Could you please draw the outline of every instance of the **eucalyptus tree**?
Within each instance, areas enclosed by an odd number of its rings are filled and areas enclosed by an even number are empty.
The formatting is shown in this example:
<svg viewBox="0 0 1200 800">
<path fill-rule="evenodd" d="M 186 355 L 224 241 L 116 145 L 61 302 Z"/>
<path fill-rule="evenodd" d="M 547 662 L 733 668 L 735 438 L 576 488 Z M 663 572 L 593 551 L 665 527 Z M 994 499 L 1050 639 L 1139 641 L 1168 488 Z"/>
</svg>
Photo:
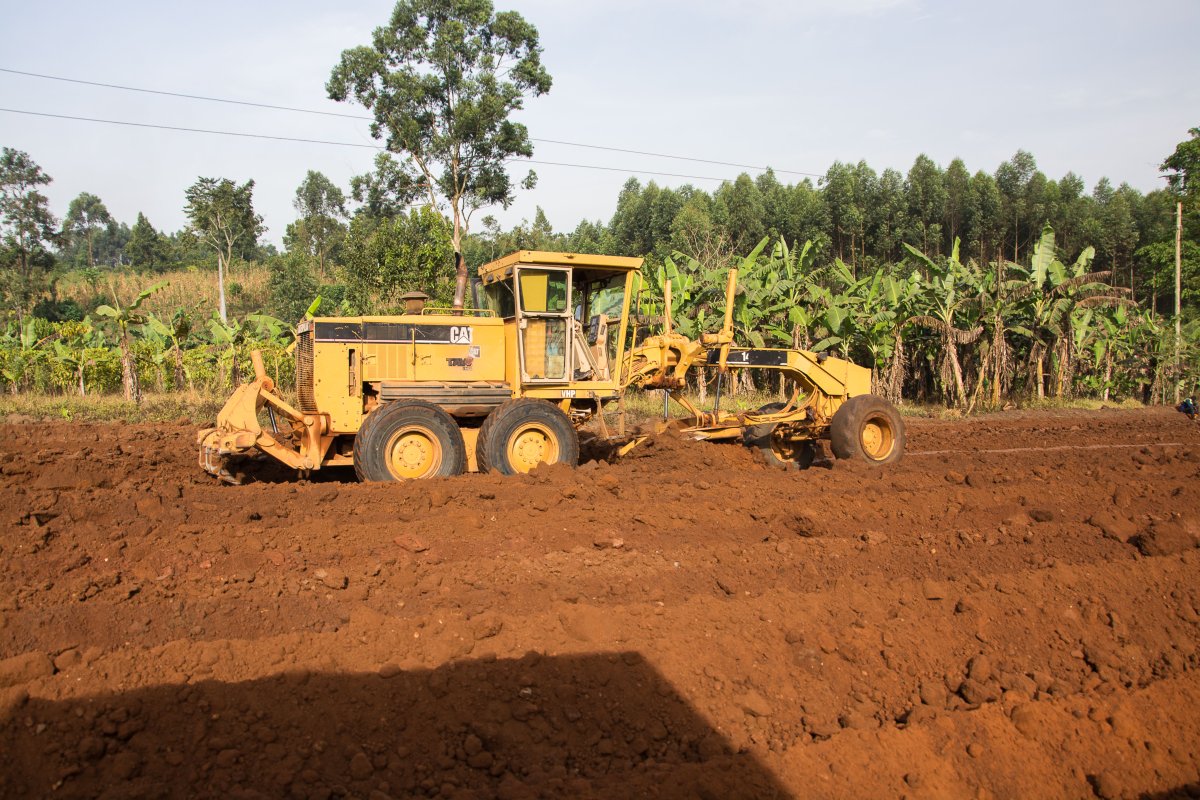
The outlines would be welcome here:
<svg viewBox="0 0 1200 800">
<path fill-rule="evenodd" d="M 185 211 L 189 220 L 189 230 L 203 244 L 215 251 L 218 261 L 218 313 L 222 322 L 228 322 L 225 283 L 227 271 L 234 257 L 251 253 L 256 245 L 258 238 L 265 230 L 262 217 L 255 213 L 253 206 L 253 179 L 240 186 L 228 178 L 219 179 L 202 177 L 184 192 L 187 200 Z"/>
<path fill-rule="evenodd" d="M 327 273 L 327 261 L 344 238 L 346 231 L 344 220 L 347 216 L 345 193 L 322 172 L 309 170 L 295 193 L 293 206 L 300 217 L 287 228 L 287 239 L 315 260 L 322 275 Z"/>
<path fill-rule="evenodd" d="M 1200 125 L 1189 130 L 1189 138 L 1179 143 L 1173 153 L 1164 160 L 1160 167 L 1165 173 L 1173 193 L 1182 198 L 1186 199 L 1192 211 L 1200 210 Z"/>
<path fill-rule="evenodd" d="M 506 208 L 513 200 L 514 188 L 507 171 L 507 162 L 516 157 L 531 157 L 533 149 L 526 127 L 510 117 L 523 108 L 525 97 L 549 92 L 553 80 L 541 62 L 541 48 L 536 28 L 515 11 L 495 12 L 490 0 L 399 0 L 388 23 L 373 32 L 371 44 L 344 50 L 326 86 L 330 98 L 340 101 L 355 100 L 372 112 L 371 134 L 386 142 L 387 151 L 404 157 L 397 165 L 396 191 L 408 202 L 424 196 L 435 207 L 441 197 L 451 206 L 452 240 L 457 262 L 454 307 L 464 305 L 468 268 L 462 256 L 462 240 L 475 210 L 496 203 Z M 531 170 L 521 185 L 532 188 L 537 178 Z"/>
<path fill-rule="evenodd" d="M 920 240 L 923 253 L 942 253 L 941 232 L 946 210 L 947 196 L 944 172 L 926 154 L 920 154 L 909 171 L 904 185 L 908 206 L 907 211 L 910 224 L 910 234 L 913 240 Z"/>
<path fill-rule="evenodd" d="M 1020 246 L 1029 215 L 1031 202 L 1029 190 L 1037 169 L 1036 161 L 1031 154 L 1023 150 L 1018 150 L 1011 159 L 998 166 L 995 176 L 995 184 L 999 190 L 1002 202 L 1002 210 L 1001 217 L 1004 221 L 1005 238 L 1011 240 L 1014 263 L 1019 261 Z"/>
<path fill-rule="evenodd" d="M 96 234 L 101 231 L 113 222 L 113 218 L 100 198 L 88 192 L 82 192 L 70 204 L 63 225 L 63 235 L 66 240 L 77 245 L 82 239 L 82 244 L 86 246 L 86 266 L 93 269 L 96 263 L 94 249 Z"/>
<path fill-rule="evenodd" d="M 40 189 L 53 181 L 25 152 L 6 147 L 0 151 L 0 266 L 6 267 L 3 289 L 20 321 L 28 306 L 41 290 L 41 280 L 54 263 L 47 246 L 57 240 L 57 221 L 49 209 L 48 199 Z"/>
</svg>

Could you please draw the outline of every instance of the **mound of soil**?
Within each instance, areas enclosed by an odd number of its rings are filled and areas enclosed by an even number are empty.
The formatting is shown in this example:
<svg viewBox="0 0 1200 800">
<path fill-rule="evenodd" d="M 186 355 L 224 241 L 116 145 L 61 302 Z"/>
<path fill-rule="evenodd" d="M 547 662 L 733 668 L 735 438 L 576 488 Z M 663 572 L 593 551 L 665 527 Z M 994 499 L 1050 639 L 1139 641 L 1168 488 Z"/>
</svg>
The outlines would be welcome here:
<svg viewBox="0 0 1200 800">
<path fill-rule="evenodd" d="M 407 484 L 355 484 L 351 470 L 327 470 L 308 483 L 265 468 L 249 486 L 221 486 L 198 468 L 189 426 L 0 425 L 0 793 L 6 797 L 846 797 L 1183 797 L 1200 787 L 1200 487 L 1200 427 L 1171 410 L 999 414 L 962 422 L 911 421 L 908 457 L 884 469 L 824 460 L 803 473 L 778 472 L 744 447 L 656 437 L 618 462 L 539 469 L 527 476 L 472 475 Z"/>
</svg>

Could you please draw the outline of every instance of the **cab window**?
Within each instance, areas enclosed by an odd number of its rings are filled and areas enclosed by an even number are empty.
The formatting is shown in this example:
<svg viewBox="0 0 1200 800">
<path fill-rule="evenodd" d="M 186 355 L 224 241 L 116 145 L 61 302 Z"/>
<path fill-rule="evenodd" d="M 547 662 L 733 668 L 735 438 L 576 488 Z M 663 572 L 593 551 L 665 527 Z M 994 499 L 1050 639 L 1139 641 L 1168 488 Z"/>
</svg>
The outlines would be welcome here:
<svg viewBox="0 0 1200 800">
<path fill-rule="evenodd" d="M 487 308 L 494 312 L 499 318 L 511 318 L 515 316 L 515 301 L 512 280 L 491 283 L 485 287 L 485 297 Z"/>
<path fill-rule="evenodd" d="M 568 281 L 568 272 L 555 270 L 521 269 L 519 273 L 522 312 L 560 314 L 566 312 L 568 305 L 567 291 Z"/>
</svg>

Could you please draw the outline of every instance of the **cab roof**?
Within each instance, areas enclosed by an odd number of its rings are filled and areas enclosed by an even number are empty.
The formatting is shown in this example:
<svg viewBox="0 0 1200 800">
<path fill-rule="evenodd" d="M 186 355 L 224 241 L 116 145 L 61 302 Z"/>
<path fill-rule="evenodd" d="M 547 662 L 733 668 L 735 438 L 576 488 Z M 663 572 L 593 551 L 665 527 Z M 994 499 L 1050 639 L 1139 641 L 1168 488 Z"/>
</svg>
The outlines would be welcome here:
<svg viewBox="0 0 1200 800">
<path fill-rule="evenodd" d="M 519 265 L 540 266 L 558 266 L 572 268 L 596 269 L 617 272 L 628 272 L 640 269 L 644 258 L 527 250 L 522 250 L 510 254 L 481 266 L 477 272 L 486 284 L 512 276 L 513 268 Z"/>
</svg>

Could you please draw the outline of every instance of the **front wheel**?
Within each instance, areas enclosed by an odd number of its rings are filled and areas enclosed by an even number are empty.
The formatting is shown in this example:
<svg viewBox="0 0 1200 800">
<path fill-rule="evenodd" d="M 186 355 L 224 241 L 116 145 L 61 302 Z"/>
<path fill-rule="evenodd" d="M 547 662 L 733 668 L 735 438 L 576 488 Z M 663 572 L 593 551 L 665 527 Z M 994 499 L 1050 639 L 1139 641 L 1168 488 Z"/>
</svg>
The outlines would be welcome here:
<svg viewBox="0 0 1200 800">
<path fill-rule="evenodd" d="M 837 459 L 860 459 L 875 466 L 895 463 L 902 457 L 905 445 L 905 429 L 898 411 L 890 402 L 876 395 L 861 395 L 849 399 L 835 412 L 830 429 L 831 450 Z"/>
<path fill-rule="evenodd" d="M 460 430 L 452 417 L 439 407 L 423 401 L 399 400 L 378 407 L 369 414 L 356 435 L 353 448 L 353 461 L 358 478 L 363 481 L 396 481 L 434 477 L 446 477 L 462 474 L 466 465 L 465 444 Z"/>
<path fill-rule="evenodd" d="M 479 431 L 476 454 L 480 473 L 495 469 L 505 475 L 526 473 L 540 464 L 566 463 L 575 466 L 579 459 L 579 440 L 577 432 L 567 415 L 549 402 L 528 398 L 521 398 L 506 402 L 494 410 L 485 420 Z"/>
</svg>

